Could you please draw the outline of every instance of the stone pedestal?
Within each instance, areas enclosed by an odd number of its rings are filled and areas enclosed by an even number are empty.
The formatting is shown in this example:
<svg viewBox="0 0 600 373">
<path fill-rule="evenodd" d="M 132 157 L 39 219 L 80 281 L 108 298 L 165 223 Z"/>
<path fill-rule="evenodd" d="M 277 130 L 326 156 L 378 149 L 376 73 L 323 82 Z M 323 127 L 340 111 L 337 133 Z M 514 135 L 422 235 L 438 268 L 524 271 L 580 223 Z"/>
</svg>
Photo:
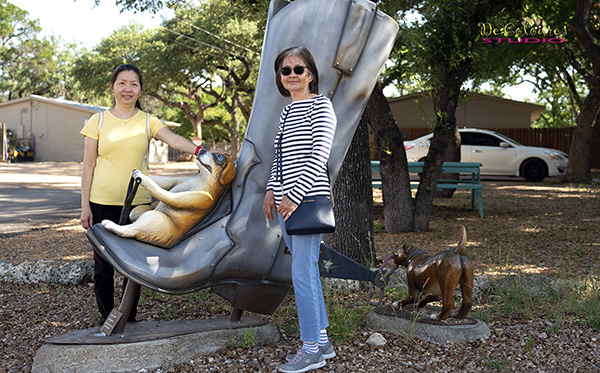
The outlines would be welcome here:
<svg viewBox="0 0 600 373">
<path fill-rule="evenodd" d="M 381 306 L 374 309 L 367 317 L 366 326 L 374 330 L 383 330 L 405 335 L 409 338 L 416 338 L 430 342 L 441 343 L 451 342 L 458 343 L 470 342 L 475 340 L 488 338 L 491 334 L 488 326 L 481 321 L 471 318 L 460 320 L 450 318 L 444 321 L 437 321 L 431 320 L 428 316 L 438 311 L 440 308 L 428 306 L 423 310 L 418 312 L 400 310 L 390 306 Z"/>
<path fill-rule="evenodd" d="M 127 324 L 123 334 L 108 337 L 101 334 L 99 327 L 74 332 L 49 339 L 37 352 L 33 363 L 32 372 L 127 372 L 164 367 L 174 363 L 181 364 L 213 352 L 230 344 L 248 345 L 253 344 L 273 344 L 279 341 L 280 335 L 276 326 L 261 317 L 245 316 L 238 322 L 229 322 L 226 317 L 200 320 L 168 322 L 142 322 Z"/>
</svg>

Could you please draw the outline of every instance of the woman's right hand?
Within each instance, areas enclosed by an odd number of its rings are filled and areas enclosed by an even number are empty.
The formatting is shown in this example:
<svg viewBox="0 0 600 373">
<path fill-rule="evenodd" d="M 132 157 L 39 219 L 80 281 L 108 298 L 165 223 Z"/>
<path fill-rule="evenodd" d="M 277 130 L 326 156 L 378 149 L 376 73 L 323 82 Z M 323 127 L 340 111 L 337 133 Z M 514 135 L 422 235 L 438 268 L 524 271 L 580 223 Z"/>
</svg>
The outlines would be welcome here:
<svg viewBox="0 0 600 373">
<path fill-rule="evenodd" d="M 88 206 L 82 207 L 81 217 L 80 218 L 81 224 L 84 229 L 88 229 L 92 227 L 93 225 L 93 215 L 91 209 L 88 204 Z"/>
<path fill-rule="evenodd" d="M 264 201 L 263 204 L 263 212 L 266 217 L 270 220 L 273 220 L 273 211 L 276 211 L 276 207 L 273 192 L 272 190 L 268 190 L 265 195 Z"/>
</svg>

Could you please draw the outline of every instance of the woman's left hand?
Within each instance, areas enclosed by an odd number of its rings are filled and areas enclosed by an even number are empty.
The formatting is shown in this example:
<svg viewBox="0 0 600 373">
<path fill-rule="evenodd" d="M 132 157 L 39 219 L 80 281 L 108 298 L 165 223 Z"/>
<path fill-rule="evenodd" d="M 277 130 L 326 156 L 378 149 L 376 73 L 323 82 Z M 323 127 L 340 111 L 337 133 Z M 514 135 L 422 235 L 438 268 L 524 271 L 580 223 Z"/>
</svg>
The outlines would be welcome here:
<svg viewBox="0 0 600 373">
<path fill-rule="evenodd" d="M 284 196 L 282 200 L 277 209 L 277 210 L 281 216 L 282 216 L 284 221 L 287 221 L 293 212 L 297 209 L 298 205 L 290 200 L 288 197 Z"/>
</svg>

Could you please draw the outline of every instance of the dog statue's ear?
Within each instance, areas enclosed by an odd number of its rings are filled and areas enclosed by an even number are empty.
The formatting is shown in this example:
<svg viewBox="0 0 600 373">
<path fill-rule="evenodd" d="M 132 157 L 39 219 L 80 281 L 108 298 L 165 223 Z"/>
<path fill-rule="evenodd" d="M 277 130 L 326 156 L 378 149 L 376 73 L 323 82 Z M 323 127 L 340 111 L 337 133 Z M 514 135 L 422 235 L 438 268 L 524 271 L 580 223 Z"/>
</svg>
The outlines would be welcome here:
<svg viewBox="0 0 600 373">
<path fill-rule="evenodd" d="M 219 183 L 224 186 L 230 184 L 233 180 L 236 174 L 235 164 L 234 163 L 229 156 L 225 156 L 227 157 L 226 166 L 222 169 L 220 174 L 219 177 Z"/>
<path fill-rule="evenodd" d="M 398 245 L 394 247 L 393 252 L 396 256 L 396 257 L 400 257 L 400 256 L 405 254 L 406 243 L 401 244 L 403 245 Z"/>
</svg>

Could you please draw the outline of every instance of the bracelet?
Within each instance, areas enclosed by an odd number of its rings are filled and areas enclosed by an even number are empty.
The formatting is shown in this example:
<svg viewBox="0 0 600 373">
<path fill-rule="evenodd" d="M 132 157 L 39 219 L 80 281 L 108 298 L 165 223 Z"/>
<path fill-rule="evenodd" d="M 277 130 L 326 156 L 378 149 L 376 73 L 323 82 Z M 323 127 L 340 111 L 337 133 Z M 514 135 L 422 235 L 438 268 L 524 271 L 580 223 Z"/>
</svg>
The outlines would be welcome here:
<svg viewBox="0 0 600 373">
<path fill-rule="evenodd" d="M 203 147 L 199 145 L 199 147 L 198 145 L 195 151 L 195 156 L 197 156 L 200 151 Z"/>
</svg>

